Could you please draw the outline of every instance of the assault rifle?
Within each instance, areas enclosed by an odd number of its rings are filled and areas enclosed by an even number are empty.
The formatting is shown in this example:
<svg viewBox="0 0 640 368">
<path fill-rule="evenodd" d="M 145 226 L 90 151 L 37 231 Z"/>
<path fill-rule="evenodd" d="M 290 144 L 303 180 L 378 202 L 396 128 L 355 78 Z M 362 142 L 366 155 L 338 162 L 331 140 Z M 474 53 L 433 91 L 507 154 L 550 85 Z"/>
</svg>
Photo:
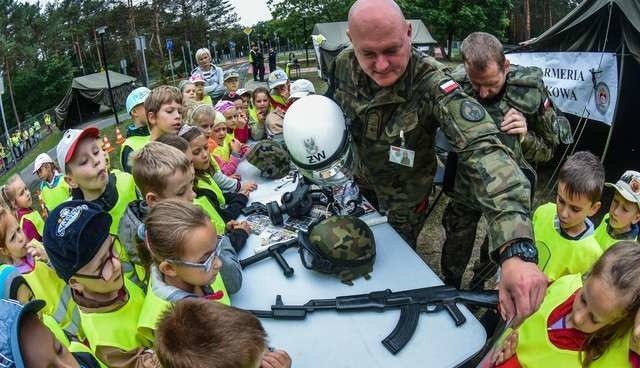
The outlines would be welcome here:
<svg viewBox="0 0 640 368">
<path fill-rule="evenodd" d="M 277 243 L 276 243 L 268 247 L 266 250 L 244 259 L 240 260 L 240 264 L 243 269 L 253 264 L 269 257 L 272 257 L 278 264 L 286 277 L 291 277 L 294 273 L 294 269 L 289 266 L 289 265 L 282 255 L 283 252 L 290 248 L 298 246 L 298 237 L 286 241 Z"/>
<path fill-rule="evenodd" d="M 341 296 L 331 299 L 313 299 L 302 305 L 284 305 L 281 295 L 277 295 L 275 304 L 271 306 L 271 311 L 248 310 L 258 318 L 289 319 L 301 320 L 305 318 L 307 314 L 319 310 L 334 310 L 338 312 L 366 310 L 382 311 L 399 308 L 401 313 L 398 323 L 392 332 L 381 343 L 393 354 L 398 353 L 409 341 L 413 335 L 417 326 L 420 312 L 434 313 L 446 310 L 453 319 L 457 327 L 466 322 L 466 318 L 457 307 L 456 303 L 468 304 L 490 308 L 495 308 L 498 303 L 498 291 L 462 291 L 450 286 L 444 285 L 393 292 L 389 289 L 364 294 Z"/>
</svg>

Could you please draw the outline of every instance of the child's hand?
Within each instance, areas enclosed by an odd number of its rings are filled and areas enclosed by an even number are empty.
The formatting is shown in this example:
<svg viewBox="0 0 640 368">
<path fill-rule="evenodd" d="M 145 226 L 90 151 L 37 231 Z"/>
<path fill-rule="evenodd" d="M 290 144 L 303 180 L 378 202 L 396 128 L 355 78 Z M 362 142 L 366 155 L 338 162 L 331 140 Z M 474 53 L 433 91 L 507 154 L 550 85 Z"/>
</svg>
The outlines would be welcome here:
<svg viewBox="0 0 640 368">
<path fill-rule="evenodd" d="M 292 360 L 286 351 L 282 350 L 277 350 L 273 351 L 268 351 L 263 357 L 260 368 L 290 368 L 292 364 Z"/>
<path fill-rule="evenodd" d="M 42 244 L 38 241 L 34 239 L 33 240 L 32 239 L 28 245 L 27 243 L 27 251 L 35 260 L 45 262 L 45 263 L 49 261 L 48 255 L 47 254 Z"/>
<path fill-rule="evenodd" d="M 238 222 L 234 225 L 233 229 L 239 229 L 243 230 L 248 234 L 250 234 L 251 230 L 249 223 L 246 221 L 241 221 L 243 222 Z"/>
<path fill-rule="evenodd" d="M 229 177 L 233 179 L 240 180 L 241 180 L 241 175 L 237 173 L 235 173 L 230 176 Z"/>
<path fill-rule="evenodd" d="M 242 184 L 240 190 L 241 193 L 247 195 L 247 197 L 249 193 L 257 189 L 257 187 L 258 187 L 256 183 L 251 181 L 249 181 Z"/>
<path fill-rule="evenodd" d="M 239 153 L 242 147 L 242 143 L 236 139 L 234 138 L 230 143 L 231 150 L 235 153 Z"/>
<path fill-rule="evenodd" d="M 237 128 L 241 128 L 241 129 L 245 127 L 247 123 L 247 121 L 245 117 L 241 115 L 239 115 L 237 121 L 237 125 L 236 123 Z"/>
<path fill-rule="evenodd" d="M 239 221 L 235 220 L 230 220 L 230 221 L 226 223 L 225 227 L 227 231 L 233 230 L 238 223 L 239 225 Z"/>
<path fill-rule="evenodd" d="M 266 111 L 260 110 L 257 111 L 257 116 L 260 123 L 264 123 L 264 121 L 266 117 Z"/>
<path fill-rule="evenodd" d="M 513 357 L 516 352 L 518 341 L 518 333 L 515 329 L 506 339 L 503 346 L 501 351 L 495 353 L 498 355 L 494 365 L 499 365 L 503 363 Z"/>
</svg>

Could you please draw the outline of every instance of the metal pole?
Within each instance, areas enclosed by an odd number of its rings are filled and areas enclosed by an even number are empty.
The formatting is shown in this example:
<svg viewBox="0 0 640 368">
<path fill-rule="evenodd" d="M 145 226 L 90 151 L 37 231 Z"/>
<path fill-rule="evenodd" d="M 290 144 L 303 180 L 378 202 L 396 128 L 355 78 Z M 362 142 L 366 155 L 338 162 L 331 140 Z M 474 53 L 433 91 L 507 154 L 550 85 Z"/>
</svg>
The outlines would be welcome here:
<svg viewBox="0 0 640 368">
<path fill-rule="evenodd" d="M 186 57 L 184 47 L 184 45 L 182 45 L 181 48 L 183 58 L 183 62 L 185 70 L 185 75 L 187 80 L 189 76 L 189 73 L 186 61 Z"/>
<path fill-rule="evenodd" d="M 100 39 L 102 51 L 102 55 L 103 63 L 105 71 L 108 89 L 111 102 L 111 105 L 115 120 L 115 124 L 119 126 L 119 121 L 118 116 L 115 105 L 115 101 L 113 95 L 111 87 L 109 73 L 106 60 L 106 55 L 104 41 L 104 33 L 100 33 Z"/>
<path fill-rule="evenodd" d="M 192 54 L 190 46 L 190 41 L 186 40 L 188 50 L 190 65 L 190 69 L 192 70 L 194 69 L 192 57 Z"/>
<path fill-rule="evenodd" d="M 149 81 L 147 65 L 145 53 L 146 46 L 146 42 L 144 40 L 144 36 L 140 36 L 140 40 L 142 52 L 143 63 L 144 67 L 145 79 L 145 86 L 148 87 L 149 85 Z"/>
<path fill-rule="evenodd" d="M 615 107 L 612 120 L 608 134 L 603 152 L 601 159 L 601 163 L 605 164 L 604 163 L 606 157 L 608 152 L 609 147 L 613 133 L 614 124 L 617 116 L 618 110 L 620 103 L 618 99 Z M 618 81 L 618 89 L 617 94 L 619 100 L 622 87 L 623 79 L 624 63 L 626 47 L 625 43 L 623 41 L 622 46 L 620 67 Z"/>
<path fill-rule="evenodd" d="M 305 50 L 306 58 L 306 62 L 307 68 L 309 65 L 309 59 L 307 34 L 306 33 L 306 17 L 303 17 L 303 33 Z"/>
<path fill-rule="evenodd" d="M 175 84 L 174 65 L 173 67 L 172 56 L 172 52 L 173 51 L 169 50 L 169 59 L 170 67 L 172 78 L 172 83 Z"/>
<path fill-rule="evenodd" d="M 9 133 L 6 122 L 2 98 L 2 95 L 0 95 L 0 111 L 2 115 L 3 122 L 5 133 L 5 137 L 6 135 L 7 142 L 10 142 L 10 138 Z M 17 160 L 15 156 L 15 154 L 13 150 L 13 147 L 9 147 L 11 148 L 8 148 L 11 152 L 12 157 L 14 165 L 14 167 L 17 163 Z M 3 78 L 3 74 L 4 73 L 0 74 Z"/>
</svg>

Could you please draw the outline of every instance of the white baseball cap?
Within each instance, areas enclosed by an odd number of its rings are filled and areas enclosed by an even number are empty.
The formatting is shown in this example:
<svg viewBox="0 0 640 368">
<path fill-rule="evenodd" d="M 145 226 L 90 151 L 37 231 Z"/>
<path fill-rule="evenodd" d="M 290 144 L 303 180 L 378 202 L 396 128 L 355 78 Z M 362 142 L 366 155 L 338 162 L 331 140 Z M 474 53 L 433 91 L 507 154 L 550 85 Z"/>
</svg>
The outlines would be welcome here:
<svg viewBox="0 0 640 368">
<path fill-rule="evenodd" d="M 286 84 L 289 80 L 287 75 L 284 71 L 280 69 L 276 69 L 276 70 L 270 73 L 268 79 L 268 85 L 269 89 L 273 89 L 279 86 Z"/>
<path fill-rule="evenodd" d="M 131 114 L 131 111 L 137 106 L 145 102 L 146 98 L 150 94 L 150 90 L 146 87 L 139 87 L 130 92 L 126 100 L 126 108 L 128 113 Z"/>
<path fill-rule="evenodd" d="M 56 156 L 62 172 L 64 175 L 66 165 L 72 158 L 78 143 L 85 137 L 98 138 L 100 133 L 97 127 L 88 127 L 82 130 L 78 129 L 69 129 L 65 131 L 61 140 L 56 147 Z"/>
<path fill-rule="evenodd" d="M 623 197 L 628 201 L 640 205 L 640 172 L 635 171 L 631 170 L 626 170 L 620 178 L 616 183 L 605 183 L 605 186 L 615 188 L 620 194 Z"/>
<path fill-rule="evenodd" d="M 53 163 L 53 159 L 46 153 L 40 153 L 36 158 L 34 162 L 34 167 L 33 172 L 34 174 L 41 168 L 43 164 L 48 163 Z"/>
<path fill-rule="evenodd" d="M 303 79 L 298 79 L 291 84 L 291 94 L 289 99 L 296 98 L 301 98 L 310 94 L 315 94 L 315 88 L 313 84 L 309 80 Z"/>
</svg>

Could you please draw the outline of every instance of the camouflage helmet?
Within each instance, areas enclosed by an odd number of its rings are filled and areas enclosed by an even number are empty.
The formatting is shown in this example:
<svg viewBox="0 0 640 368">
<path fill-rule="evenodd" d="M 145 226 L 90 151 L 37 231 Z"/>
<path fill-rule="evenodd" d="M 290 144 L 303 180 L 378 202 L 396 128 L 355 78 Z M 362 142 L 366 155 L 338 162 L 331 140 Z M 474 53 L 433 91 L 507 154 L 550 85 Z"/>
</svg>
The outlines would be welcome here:
<svg viewBox="0 0 640 368">
<path fill-rule="evenodd" d="M 273 179 L 278 179 L 287 175 L 290 171 L 290 161 L 287 151 L 277 142 L 270 140 L 263 140 L 254 145 L 246 158 L 249 163 L 261 170 L 261 176 Z"/>
<path fill-rule="evenodd" d="M 299 232 L 300 254 L 305 267 L 324 273 L 335 274 L 345 283 L 351 285 L 351 280 L 361 276 L 368 280 L 372 271 L 376 253 L 375 240 L 372 231 L 366 223 L 357 217 L 349 216 L 335 216 L 326 219 L 314 226 L 309 233 Z"/>
</svg>

